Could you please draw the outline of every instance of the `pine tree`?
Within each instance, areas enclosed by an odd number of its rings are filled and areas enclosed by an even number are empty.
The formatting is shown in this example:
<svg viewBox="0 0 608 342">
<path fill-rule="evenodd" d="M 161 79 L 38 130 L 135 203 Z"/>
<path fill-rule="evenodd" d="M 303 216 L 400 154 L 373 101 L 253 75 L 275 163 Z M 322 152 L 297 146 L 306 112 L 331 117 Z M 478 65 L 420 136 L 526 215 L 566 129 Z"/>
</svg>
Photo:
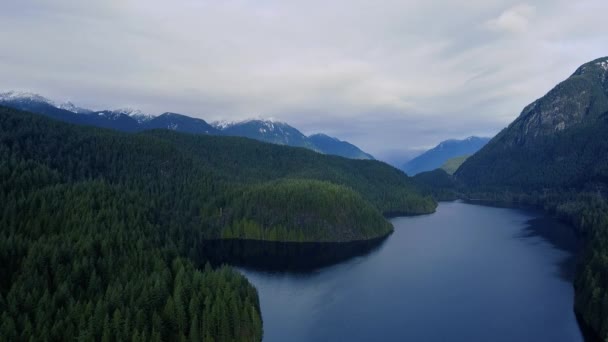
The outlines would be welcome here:
<svg viewBox="0 0 608 342">
<path fill-rule="evenodd" d="M 199 324 L 199 319 L 197 314 L 195 314 L 192 319 L 190 325 L 189 340 L 192 341 L 200 341 L 201 337 L 199 328 L 200 322 Z"/>
</svg>

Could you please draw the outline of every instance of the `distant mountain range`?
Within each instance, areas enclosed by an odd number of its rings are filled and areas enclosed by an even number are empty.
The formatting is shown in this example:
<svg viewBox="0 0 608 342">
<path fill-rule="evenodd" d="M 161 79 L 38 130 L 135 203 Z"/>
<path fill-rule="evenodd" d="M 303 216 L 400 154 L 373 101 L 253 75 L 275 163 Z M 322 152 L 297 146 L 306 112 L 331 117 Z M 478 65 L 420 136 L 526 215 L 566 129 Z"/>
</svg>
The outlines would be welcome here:
<svg viewBox="0 0 608 342">
<path fill-rule="evenodd" d="M 417 157 L 404 164 L 401 169 L 409 175 L 413 176 L 419 173 L 440 168 L 451 159 L 471 155 L 478 151 L 490 141 L 490 138 L 472 136 L 462 140 L 455 140 L 455 139 L 443 141 L 435 147 L 423 153 Z"/>
<path fill-rule="evenodd" d="M 40 95 L 31 93 L 10 91 L 5 93 L 0 93 L 0 105 L 31 112 L 42 114 L 61 121 L 77 124 L 94 126 L 128 132 L 135 132 L 156 129 L 167 129 L 185 133 L 215 135 L 240 136 L 275 144 L 306 148 L 320 153 L 340 156 L 353 159 L 375 159 L 350 143 L 322 134 L 316 134 L 308 137 L 295 128 L 285 123 L 268 120 L 251 120 L 229 123 L 208 123 L 204 120 L 176 113 L 169 112 L 156 116 L 144 113 L 139 110 L 129 108 L 97 111 L 79 107 L 70 102 L 58 104 Z"/>
</svg>

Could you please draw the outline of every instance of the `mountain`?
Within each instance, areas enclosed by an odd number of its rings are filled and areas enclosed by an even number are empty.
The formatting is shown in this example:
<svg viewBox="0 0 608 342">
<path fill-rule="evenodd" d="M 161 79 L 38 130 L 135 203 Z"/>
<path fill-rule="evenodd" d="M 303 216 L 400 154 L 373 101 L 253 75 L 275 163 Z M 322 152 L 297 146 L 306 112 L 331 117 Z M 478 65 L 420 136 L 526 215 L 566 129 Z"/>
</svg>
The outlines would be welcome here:
<svg viewBox="0 0 608 342">
<path fill-rule="evenodd" d="M 336 138 L 328 136 L 324 134 L 315 134 L 308 137 L 295 128 L 285 123 L 269 120 L 259 120 L 247 120 L 240 122 L 217 122 L 213 125 L 224 135 L 246 137 L 261 141 L 275 144 L 306 148 L 321 153 L 331 155 L 335 155 L 351 159 L 374 159 L 372 156 L 364 152 L 354 145 Z"/>
<path fill-rule="evenodd" d="M 364 152 L 356 146 L 344 141 L 339 140 L 339 139 L 322 134 L 315 134 L 308 137 L 309 141 L 312 143 L 316 150 L 320 151 L 325 154 L 337 155 L 352 159 L 374 159 L 374 157 Z"/>
<path fill-rule="evenodd" d="M 88 118 L 93 126 L 127 132 L 135 132 L 140 130 L 140 125 L 137 119 L 123 112 L 114 110 L 105 110 L 101 111 L 97 111 L 90 114 L 77 114 L 79 118 Z"/>
<path fill-rule="evenodd" d="M 536 189 L 548 187 L 580 187 L 589 182 L 608 182 L 608 141 L 606 137 L 608 133 L 608 58 L 601 58 L 581 66 L 567 79 L 556 86 L 544 96 L 525 107 L 517 119 L 495 137 L 482 149 L 466 161 L 456 173 L 457 178 L 470 186 L 482 187 L 487 186 L 505 186 L 520 189 Z"/>
<path fill-rule="evenodd" d="M 473 154 L 483 147 L 490 139 L 490 138 L 472 136 L 462 140 L 447 140 L 442 142 L 435 147 L 427 151 L 406 163 L 402 168 L 407 174 L 412 176 L 425 171 L 430 171 L 439 168 L 450 159 L 456 157 Z"/>
<path fill-rule="evenodd" d="M 489 142 L 485 147 L 465 161 L 455 174 L 457 184 L 464 184 L 463 191 L 477 198 L 524 203 L 545 209 L 572 225 L 585 241 L 580 264 L 574 281 L 575 299 L 574 309 L 586 331 L 591 331 L 592 340 L 608 340 L 608 138 L 608 56 L 582 65 L 568 78 L 552 89 L 545 95 L 524 108 L 518 118 Z"/>
<path fill-rule="evenodd" d="M 271 120 L 247 120 L 245 121 L 220 125 L 219 126 L 223 135 L 245 137 L 265 142 L 296 147 L 302 147 L 315 150 L 314 146 L 303 133 L 288 124 Z"/>
<path fill-rule="evenodd" d="M 216 135 L 220 133 L 217 129 L 201 119 L 193 118 L 180 114 L 168 112 L 148 120 L 145 122 L 141 123 L 141 129 L 145 130 L 156 129 L 167 129 L 180 132 L 195 134 L 209 134 Z"/>
</svg>

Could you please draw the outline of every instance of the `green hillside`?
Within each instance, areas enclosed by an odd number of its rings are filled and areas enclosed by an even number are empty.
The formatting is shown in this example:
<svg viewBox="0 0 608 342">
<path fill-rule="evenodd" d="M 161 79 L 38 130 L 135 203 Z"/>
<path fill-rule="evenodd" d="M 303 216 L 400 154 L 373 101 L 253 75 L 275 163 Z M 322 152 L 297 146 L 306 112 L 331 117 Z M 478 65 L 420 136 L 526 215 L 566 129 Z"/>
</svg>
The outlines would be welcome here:
<svg viewBox="0 0 608 342">
<path fill-rule="evenodd" d="M 464 156 L 460 156 L 452 158 L 446 161 L 441 167 L 445 172 L 451 175 L 453 175 L 458 169 L 470 156 L 471 155 L 462 155 Z"/>
<path fill-rule="evenodd" d="M 215 182 L 214 187 L 222 186 L 226 189 L 282 179 L 321 180 L 352 189 L 381 213 L 387 216 L 398 214 L 408 215 L 429 213 L 435 210 L 436 204 L 432 198 L 420 194 L 414 181 L 399 170 L 381 162 L 370 160 L 353 160 L 341 157 L 320 154 L 303 148 L 291 148 L 283 146 L 258 142 L 247 138 L 231 137 L 198 136 L 182 134 L 169 131 L 152 131 L 139 134 L 137 138 L 152 139 L 179 148 L 181 153 L 186 153 L 204 170 L 208 172 Z M 335 203 L 336 210 L 340 210 L 339 203 Z"/>
</svg>

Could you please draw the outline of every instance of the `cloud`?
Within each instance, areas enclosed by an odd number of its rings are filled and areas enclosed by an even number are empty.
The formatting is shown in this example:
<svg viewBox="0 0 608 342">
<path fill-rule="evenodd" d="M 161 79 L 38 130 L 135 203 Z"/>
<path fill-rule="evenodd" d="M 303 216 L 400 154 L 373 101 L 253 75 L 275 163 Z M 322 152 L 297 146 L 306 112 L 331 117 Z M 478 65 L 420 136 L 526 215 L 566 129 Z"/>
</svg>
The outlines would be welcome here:
<svg viewBox="0 0 608 342">
<path fill-rule="evenodd" d="M 531 21 L 533 20 L 537 9 L 533 6 L 528 4 L 519 4 L 504 11 L 497 17 L 486 22 L 485 26 L 490 29 L 496 31 L 500 31 L 510 33 L 515 33 L 519 34 L 524 33 L 529 29 Z"/>
<path fill-rule="evenodd" d="M 325 132 L 355 143 L 368 152 L 380 155 L 433 145 L 444 139 L 494 134 L 516 117 L 522 108 L 572 73 L 582 63 L 607 54 L 608 38 L 603 27 L 608 2 L 601 0 L 536 0 L 533 7 L 518 0 L 386 0 L 382 1 L 348 0 L 323 1 L 179 0 L 170 2 L 155 0 L 84 2 L 69 0 L 8 0 L 0 14 L 0 88 L 35 91 L 60 101 L 66 98 L 82 106 L 99 108 L 132 106 L 151 113 L 178 112 L 210 120 L 236 120 L 257 116 L 272 117 L 292 124 L 308 133 Z"/>
</svg>

